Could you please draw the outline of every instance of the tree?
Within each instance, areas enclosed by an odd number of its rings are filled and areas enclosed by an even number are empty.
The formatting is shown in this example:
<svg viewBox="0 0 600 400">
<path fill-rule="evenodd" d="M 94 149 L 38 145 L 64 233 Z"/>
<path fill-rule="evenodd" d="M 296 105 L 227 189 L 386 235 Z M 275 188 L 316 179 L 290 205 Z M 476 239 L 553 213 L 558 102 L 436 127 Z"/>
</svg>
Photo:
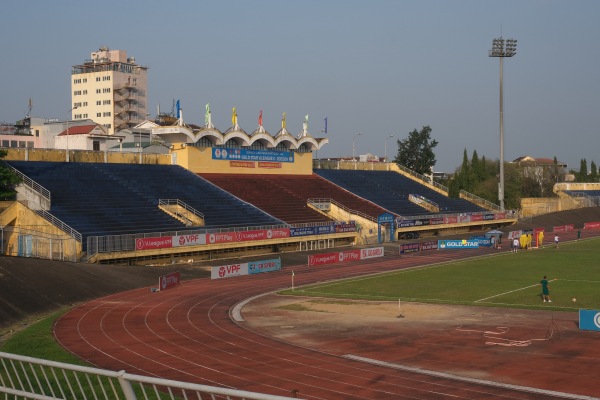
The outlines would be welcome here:
<svg viewBox="0 0 600 400">
<path fill-rule="evenodd" d="M 484 171 L 484 167 L 482 163 L 483 162 L 479 160 L 478 155 L 476 150 L 474 150 L 472 155 L 471 164 L 471 168 L 473 176 L 473 178 L 475 182 L 479 182 L 485 178 Z M 482 160 L 485 161 L 485 159 Z"/>
<path fill-rule="evenodd" d="M 589 181 L 592 182 L 597 182 L 598 180 L 598 170 L 596 165 L 594 161 L 592 159 L 590 169 L 590 177 Z"/>
<path fill-rule="evenodd" d="M 587 162 L 585 158 L 583 159 L 581 159 L 580 164 L 579 178 L 579 182 L 587 182 L 588 174 L 587 166 Z"/>
<path fill-rule="evenodd" d="M 16 192 L 14 187 L 21 182 L 20 177 L 15 174 L 10 168 L 0 163 L 0 200 L 9 200 L 14 198 Z M 0 150 L 0 159 L 4 158 L 7 154 L 7 150 Z"/>
<path fill-rule="evenodd" d="M 437 140 L 432 140 L 430 135 L 432 130 L 429 126 L 423 126 L 422 131 L 413 130 L 409 135 L 407 139 L 397 141 L 398 147 L 398 152 L 394 160 L 395 163 L 406 167 L 420 174 L 428 174 L 432 172 L 432 168 L 436 163 L 436 159 L 433 150 L 438 144 Z"/>
</svg>

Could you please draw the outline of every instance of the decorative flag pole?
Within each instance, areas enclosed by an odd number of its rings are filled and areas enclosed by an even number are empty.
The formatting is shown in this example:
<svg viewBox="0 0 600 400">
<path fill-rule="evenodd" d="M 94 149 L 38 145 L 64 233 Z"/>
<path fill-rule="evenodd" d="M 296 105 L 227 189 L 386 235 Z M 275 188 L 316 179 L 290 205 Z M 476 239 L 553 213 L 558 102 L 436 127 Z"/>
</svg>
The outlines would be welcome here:
<svg viewBox="0 0 600 400">
<path fill-rule="evenodd" d="M 294 291 L 294 278 L 295 274 L 293 270 L 292 271 L 292 291 Z"/>
</svg>

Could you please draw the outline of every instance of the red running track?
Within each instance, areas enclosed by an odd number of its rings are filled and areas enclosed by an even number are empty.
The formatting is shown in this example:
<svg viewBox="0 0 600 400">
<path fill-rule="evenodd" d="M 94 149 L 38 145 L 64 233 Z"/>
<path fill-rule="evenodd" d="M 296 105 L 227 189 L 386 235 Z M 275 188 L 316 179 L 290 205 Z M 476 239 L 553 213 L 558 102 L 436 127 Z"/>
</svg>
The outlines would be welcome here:
<svg viewBox="0 0 600 400">
<path fill-rule="evenodd" d="M 113 295 L 79 306 L 63 316 L 55 325 L 55 337 L 69 351 L 98 367 L 170 379 L 286 396 L 297 388 L 304 399 L 319 399 L 540 399 L 556 397 L 509 388 L 503 388 L 464 382 L 373 365 L 338 356 L 331 352 L 319 351 L 282 342 L 248 330 L 230 318 L 230 311 L 236 304 L 253 296 L 290 287 L 290 267 L 278 272 L 218 280 L 201 279 L 185 282 L 179 287 L 161 292 L 152 292 L 146 288 Z M 294 266 L 295 284 L 300 285 L 346 277 L 356 276 L 488 253 L 495 250 L 473 250 L 424 253 L 412 256 L 390 256 L 369 262 L 349 263 L 326 267 Z M 387 354 L 394 349 L 381 349 Z"/>
</svg>

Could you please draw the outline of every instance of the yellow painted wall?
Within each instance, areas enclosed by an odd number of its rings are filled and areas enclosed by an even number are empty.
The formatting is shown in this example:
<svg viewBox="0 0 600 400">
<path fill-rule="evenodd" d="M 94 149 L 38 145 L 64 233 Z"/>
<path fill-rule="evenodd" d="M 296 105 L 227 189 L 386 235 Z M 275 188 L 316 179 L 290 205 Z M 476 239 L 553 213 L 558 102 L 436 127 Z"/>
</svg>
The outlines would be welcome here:
<svg viewBox="0 0 600 400">
<path fill-rule="evenodd" d="M 111 163 L 125 163 L 134 164 L 139 163 L 139 153 L 129 152 L 104 152 L 76 150 L 70 150 L 70 162 Z M 8 161 L 14 160 L 17 161 L 35 161 L 66 162 L 66 155 L 65 150 L 45 149 L 7 148 L 7 155 L 4 159 Z M 156 164 L 167 165 L 171 164 L 171 154 L 142 154 L 143 164 Z"/>
<path fill-rule="evenodd" d="M 70 236 L 19 202 L 14 202 L 0 213 L 0 225 L 4 226 L 3 238 L 5 244 L 3 250 L 3 254 L 8 255 L 17 255 L 18 243 L 18 238 L 19 234 L 37 236 L 45 238 L 59 239 L 69 243 L 69 245 L 64 246 L 64 250 L 65 258 L 74 261 L 79 259 L 82 251 L 81 243 L 77 242 Z"/>
<path fill-rule="evenodd" d="M 298 175 L 308 175 L 312 174 L 312 153 L 294 153 L 294 163 L 271 163 L 262 164 L 258 162 L 254 162 L 223 160 L 212 160 L 212 148 L 203 147 L 199 148 L 190 146 L 182 147 L 175 145 L 173 150 L 176 154 L 177 164 L 195 173 L 217 173 L 240 174 L 275 174 Z M 272 168 L 267 168 L 262 166 L 269 166 Z"/>
</svg>

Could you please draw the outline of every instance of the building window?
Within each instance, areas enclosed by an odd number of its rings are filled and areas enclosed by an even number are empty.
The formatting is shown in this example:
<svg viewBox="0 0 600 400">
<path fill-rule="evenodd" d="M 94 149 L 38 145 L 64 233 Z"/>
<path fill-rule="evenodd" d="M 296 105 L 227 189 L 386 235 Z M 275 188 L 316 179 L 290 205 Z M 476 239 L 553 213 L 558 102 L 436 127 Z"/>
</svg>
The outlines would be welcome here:
<svg viewBox="0 0 600 400">
<path fill-rule="evenodd" d="M 100 94 L 101 93 L 101 89 L 96 89 L 96 94 Z"/>
<path fill-rule="evenodd" d="M 83 90 L 83 95 L 87 95 L 87 90 Z"/>
<path fill-rule="evenodd" d="M 87 78 L 83 78 L 83 83 L 87 83 Z"/>
<path fill-rule="evenodd" d="M 97 117 L 101 117 L 101 114 L 103 113 L 97 113 L 96 115 Z"/>
<path fill-rule="evenodd" d="M 111 88 L 104 88 L 103 90 L 102 88 L 102 93 L 109 93 L 111 92 Z"/>
<path fill-rule="evenodd" d="M 78 103 L 74 103 L 74 107 L 81 107 L 82 103 L 80 102 L 76 102 Z"/>
<path fill-rule="evenodd" d="M 109 105 L 111 104 L 111 100 L 104 100 L 103 103 L 103 105 Z"/>
<path fill-rule="evenodd" d="M 36 129 L 35 132 L 35 136 L 38 137 L 39 137 L 39 130 Z"/>
<path fill-rule="evenodd" d="M 88 102 L 83 102 L 83 106 L 86 107 L 88 104 Z"/>
<path fill-rule="evenodd" d="M 111 112 L 104 112 L 103 115 L 103 117 L 109 117 L 111 116 Z"/>
<path fill-rule="evenodd" d="M 80 91 L 74 91 L 74 96 L 77 96 L 82 94 L 82 91 L 78 90 Z"/>
<path fill-rule="evenodd" d="M 93 146 L 93 151 L 100 151 L 100 142 L 98 141 L 94 141 L 92 142 Z"/>
<path fill-rule="evenodd" d="M 109 129 L 111 128 L 111 124 L 104 124 L 105 127 Z"/>
<path fill-rule="evenodd" d="M 101 101 L 99 99 L 96 103 L 97 106 L 101 105 Z"/>
<path fill-rule="evenodd" d="M 96 77 L 96 81 L 98 82 L 102 79 L 100 77 Z"/>
</svg>

